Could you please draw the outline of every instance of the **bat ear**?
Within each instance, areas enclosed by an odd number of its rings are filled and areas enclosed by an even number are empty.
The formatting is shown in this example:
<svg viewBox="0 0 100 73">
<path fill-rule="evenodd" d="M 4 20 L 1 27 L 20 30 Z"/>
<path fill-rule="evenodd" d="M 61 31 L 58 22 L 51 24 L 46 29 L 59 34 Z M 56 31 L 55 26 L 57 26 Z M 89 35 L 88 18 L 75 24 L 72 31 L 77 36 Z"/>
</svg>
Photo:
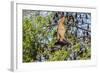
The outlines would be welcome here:
<svg viewBox="0 0 100 73">
<path fill-rule="evenodd" d="M 64 16 L 64 12 L 62 12 L 62 16 Z"/>
<path fill-rule="evenodd" d="M 64 12 L 61 12 L 61 18 L 64 17 Z"/>
</svg>

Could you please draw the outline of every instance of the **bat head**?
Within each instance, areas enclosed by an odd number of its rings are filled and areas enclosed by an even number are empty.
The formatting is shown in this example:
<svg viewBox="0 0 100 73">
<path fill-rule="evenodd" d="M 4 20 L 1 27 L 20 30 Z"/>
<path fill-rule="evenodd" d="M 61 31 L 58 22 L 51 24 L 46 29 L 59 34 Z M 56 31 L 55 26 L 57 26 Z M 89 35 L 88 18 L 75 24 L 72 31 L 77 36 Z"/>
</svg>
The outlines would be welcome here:
<svg viewBox="0 0 100 73">
<path fill-rule="evenodd" d="M 61 22 L 64 23 L 65 21 L 65 17 L 64 16 L 61 18 Z"/>
</svg>

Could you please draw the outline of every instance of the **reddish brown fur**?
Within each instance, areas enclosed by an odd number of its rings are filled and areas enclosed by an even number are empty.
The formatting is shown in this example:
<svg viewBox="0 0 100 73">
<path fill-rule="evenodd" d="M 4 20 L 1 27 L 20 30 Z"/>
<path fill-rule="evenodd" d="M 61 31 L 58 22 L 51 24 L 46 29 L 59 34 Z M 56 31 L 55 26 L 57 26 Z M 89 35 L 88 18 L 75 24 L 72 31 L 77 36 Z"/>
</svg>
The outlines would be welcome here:
<svg viewBox="0 0 100 73">
<path fill-rule="evenodd" d="M 59 22 L 58 24 L 57 31 L 57 39 L 61 41 L 65 40 L 65 29 L 64 25 L 65 17 L 62 17 Z"/>
</svg>

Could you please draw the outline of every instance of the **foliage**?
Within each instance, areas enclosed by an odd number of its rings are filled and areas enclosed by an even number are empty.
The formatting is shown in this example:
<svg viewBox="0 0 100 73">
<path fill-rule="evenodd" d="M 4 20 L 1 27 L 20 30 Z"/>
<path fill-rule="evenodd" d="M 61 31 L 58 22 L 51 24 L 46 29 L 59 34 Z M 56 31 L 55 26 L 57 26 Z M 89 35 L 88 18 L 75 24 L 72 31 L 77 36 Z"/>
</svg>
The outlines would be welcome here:
<svg viewBox="0 0 100 73">
<path fill-rule="evenodd" d="M 33 27 L 31 21 L 28 19 L 24 19 L 23 24 L 23 60 L 24 62 L 28 62 L 33 61 L 33 57 L 31 53 L 31 51 L 35 51 L 35 49 L 33 49 L 33 44 L 34 46 L 33 41 L 34 38 L 33 33 Z"/>
<path fill-rule="evenodd" d="M 79 37 L 76 36 L 76 29 L 74 33 L 73 34 L 73 30 L 70 29 L 71 26 L 66 25 L 64 26 L 69 28 L 68 30 L 66 27 L 67 30 L 65 35 L 66 39 L 66 40 L 70 41 L 71 45 L 72 46 L 64 46 L 59 48 L 59 49 L 52 51 L 53 49 L 57 47 L 56 45 L 55 47 L 55 42 L 57 42 L 56 34 L 57 30 L 57 26 L 53 26 L 52 23 L 53 20 L 52 19 L 54 15 L 54 12 L 47 12 L 49 13 L 45 16 L 38 14 L 35 14 L 36 12 L 33 12 L 34 15 L 30 16 L 32 17 L 25 16 L 27 17 L 23 17 L 23 62 L 27 62 L 42 61 L 56 61 L 77 60 L 86 60 L 91 58 L 91 42 L 87 43 L 79 38 Z M 40 12 L 36 11 L 38 12 L 38 13 Z"/>
<path fill-rule="evenodd" d="M 55 52 L 54 52 L 50 58 L 49 61 L 62 61 L 67 59 L 68 57 L 68 52 L 65 50 L 59 50 Z"/>
</svg>

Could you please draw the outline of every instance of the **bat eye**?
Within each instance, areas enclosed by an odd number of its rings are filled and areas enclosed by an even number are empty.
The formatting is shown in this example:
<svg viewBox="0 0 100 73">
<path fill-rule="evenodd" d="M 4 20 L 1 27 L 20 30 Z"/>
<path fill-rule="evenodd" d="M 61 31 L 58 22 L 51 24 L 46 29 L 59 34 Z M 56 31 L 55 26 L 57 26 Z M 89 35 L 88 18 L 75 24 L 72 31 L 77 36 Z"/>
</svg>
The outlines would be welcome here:
<svg viewBox="0 0 100 73">
<path fill-rule="evenodd" d="M 56 23 L 57 23 L 57 20 L 53 21 Z"/>
</svg>

